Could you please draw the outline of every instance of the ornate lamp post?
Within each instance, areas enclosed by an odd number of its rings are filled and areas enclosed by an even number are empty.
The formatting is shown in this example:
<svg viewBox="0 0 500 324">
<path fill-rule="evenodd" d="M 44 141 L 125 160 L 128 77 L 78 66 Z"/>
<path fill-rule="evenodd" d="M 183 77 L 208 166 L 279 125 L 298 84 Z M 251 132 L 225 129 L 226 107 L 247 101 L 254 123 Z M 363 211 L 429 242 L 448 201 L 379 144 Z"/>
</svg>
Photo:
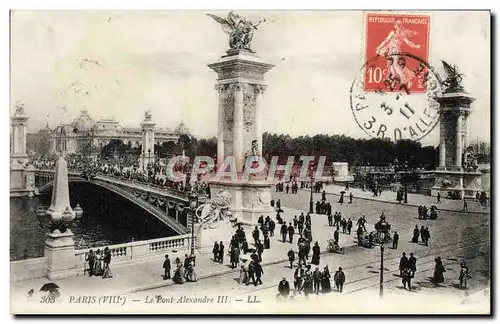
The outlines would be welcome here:
<svg viewBox="0 0 500 324">
<path fill-rule="evenodd" d="M 196 215 L 196 209 L 198 206 L 198 196 L 196 192 L 192 191 L 193 192 L 190 192 L 188 196 L 189 202 L 191 222 L 191 256 L 194 262 L 194 254 L 195 246 L 194 242 L 195 238 L 195 231 L 194 231 Z"/>
<path fill-rule="evenodd" d="M 380 233 L 380 237 L 379 237 L 381 241 L 380 248 L 381 253 L 380 270 L 380 276 L 379 291 L 379 295 L 381 299 L 383 296 L 383 288 L 384 268 L 384 252 L 385 232 L 385 224 Z"/>
<path fill-rule="evenodd" d="M 313 199 L 313 187 L 314 179 L 313 174 L 313 170 L 311 167 L 310 171 L 311 173 L 310 177 L 311 181 L 310 189 L 310 196 L 309 209 L 309 213 L 313 213 L 314 212 L 313 208 L 314 204 Z"/>
</svg>

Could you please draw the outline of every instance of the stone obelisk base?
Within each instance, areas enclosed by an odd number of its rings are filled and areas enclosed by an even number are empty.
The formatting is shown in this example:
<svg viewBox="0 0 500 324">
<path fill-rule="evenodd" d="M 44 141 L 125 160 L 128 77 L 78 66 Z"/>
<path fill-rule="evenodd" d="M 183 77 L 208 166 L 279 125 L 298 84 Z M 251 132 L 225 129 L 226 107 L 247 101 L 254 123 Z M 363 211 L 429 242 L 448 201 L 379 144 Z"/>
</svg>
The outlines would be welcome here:
<svg viewBox="0 0 500 324">
<path fill-rule="evenodd" d="M 75 261 L 75 245 L 73 239 L 74 234 L 68 229 L 65 233 L 61 233 L 57 230 L 52 233 L 47 234 L 47 238 L 45 244 L 45 251 L 44 255 L 45 259 L 45 275 L 51 280 L 77 276 L 77 269 Z"/>
<path fill-rule="evenodd" d="M 256 180 L 244 181 L 218 180 L 210 181 L 210 188 L 212 195 L 216 195 L 219 191 L 228 191 L 231 195 L 231 205 L 230 210 L 233 217 L 237 219 L 236 223 L 248 226 L 253 226 L 257 225 L 258 218 L 262 215 L 265 217 L 268 216 L 272 217 L 275 213 L 274 209 L 270 206 L 271 196 L 271 190 L 272 184 L 266 181 Z"/>
<path fill-rule="evenodd" d="M 482 192 L 481 180 L 482 172 L 471 172 L 444 170 L 435 170 L 435 185 L 431 189 L 431 196 L 435 196 L 439 193 L 442 198 L 448 197 L 448 192 L 459 192 L 459 199 L 468 198 L 475 198 L 477 192 Z M 450 184 L 446 186 L 443 186 L 443 181 L 447 180 Z"/>
</svg>

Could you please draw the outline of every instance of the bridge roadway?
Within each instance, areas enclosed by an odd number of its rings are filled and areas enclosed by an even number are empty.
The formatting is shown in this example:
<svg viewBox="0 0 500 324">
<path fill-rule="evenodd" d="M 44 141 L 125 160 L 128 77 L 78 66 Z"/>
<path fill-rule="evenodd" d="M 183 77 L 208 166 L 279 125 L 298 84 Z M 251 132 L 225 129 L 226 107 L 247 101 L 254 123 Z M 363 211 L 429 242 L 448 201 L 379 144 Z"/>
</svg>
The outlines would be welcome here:
<svg viewBox="0 0 500 324">
<path fill-rule="evenodd" d="M 81 172 L 72 170 L 68 172 L 68 182 L 89 182 L 113 192 L 134 203 L 154 216 L 171 228 L 178 234 L 184 234 L 189 232 L 191 224 L 190 218 L 186 217 L 185 223 L 181 222 L 178 215 L 190 206 L 187 196 L 184 192 L 147 183 L 124 179 L 119 177 L 101 174 L 97 174 L 90 180 L 81 179 Z M 53 186 L 54 182 L 54 170 L 36 170 L 35 177 L 39 194 L 48 193 Z M 206 198 L 201 197 L 200 203 L 206 202 Z"/>
</svg>

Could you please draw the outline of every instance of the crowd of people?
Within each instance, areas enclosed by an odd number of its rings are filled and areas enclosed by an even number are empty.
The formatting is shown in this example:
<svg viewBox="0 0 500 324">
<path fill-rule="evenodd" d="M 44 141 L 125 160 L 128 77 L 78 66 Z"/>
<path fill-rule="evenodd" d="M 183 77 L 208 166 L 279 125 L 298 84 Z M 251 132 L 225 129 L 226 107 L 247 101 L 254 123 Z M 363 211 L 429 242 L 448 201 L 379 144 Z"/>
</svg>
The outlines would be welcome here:
<svg viewBox="0 0 500 324">
<path fill-rule="evenodd" d="M 112 256 L 111 251 L 108 247 L 105 247 L 103 251 L 99 249 L 95 252 L 91 249 L 89 251 L 86 257 L 86 262 L 88 262 L 88 268 L 85 269 L 84 272 L 88 272 L 89 276 L 101 277 L 104 279 L 108 278 L 112 278 L 112 275 L 110 267 L 111 260 Z"/>
<path fill-rule="evenodd" d="M 194 255 L 185 254 L 184 262 L 182 262 L 178 256 L 175 260 L 175 265 L 174 274 L 171 278 L 171 262 L 169 258 L 169 255 L 165 255 L 165 259 L 163 263 L 163 267 L 164 271 L 163 279 L 166 280 L 171 279 L 174 283 L 178 284 L 182 284 L 185 282 L 197 282 L 197 275 L 195 269 L 195 265 L 196 259 Z"/>
</svg>

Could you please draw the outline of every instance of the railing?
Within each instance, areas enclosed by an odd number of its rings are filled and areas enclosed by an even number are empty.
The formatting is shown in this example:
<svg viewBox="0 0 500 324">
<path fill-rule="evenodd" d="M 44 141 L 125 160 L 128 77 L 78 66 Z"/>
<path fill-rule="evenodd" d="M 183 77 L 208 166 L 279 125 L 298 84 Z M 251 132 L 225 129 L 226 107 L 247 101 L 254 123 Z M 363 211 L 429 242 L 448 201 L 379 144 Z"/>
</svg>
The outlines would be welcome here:
<svg viewBox="0 0 500 324">
<path fill-rule="evenodd" d="M 191 246 L 191 234 L 184 234 L 171 237 L 162 238 L 142 241 L 132 242 L 106 246 L 110 249 L 112 257 L 112 264 L 142 261 L 153 258 L 161 257 L 166 253 L 171 252 L 171 253 L 188 250 Z M 82 265 L 84 270 L 90 249 L 75 250 L 75 261 L 77 266 Z M 105 247 L 100 247 L 101 253 Z M 92 248 L 95 253 L 98 248 Z"/>
<path fill-rule="evenodd" d="M 164 211 L 153 205 L 141 199 L 137 199 L 134 194 L 118 186 L 112 184 L 104 180 L 98 179 L 94 179 L 93 182 L 112 191 L 133 201 L 138 205 L 159 219 L 166 224 L 175 231 L 180 234 L 186 233 L 187 228 L 177 222 L 172 218 L 166 215 Z"/>
</svg>

